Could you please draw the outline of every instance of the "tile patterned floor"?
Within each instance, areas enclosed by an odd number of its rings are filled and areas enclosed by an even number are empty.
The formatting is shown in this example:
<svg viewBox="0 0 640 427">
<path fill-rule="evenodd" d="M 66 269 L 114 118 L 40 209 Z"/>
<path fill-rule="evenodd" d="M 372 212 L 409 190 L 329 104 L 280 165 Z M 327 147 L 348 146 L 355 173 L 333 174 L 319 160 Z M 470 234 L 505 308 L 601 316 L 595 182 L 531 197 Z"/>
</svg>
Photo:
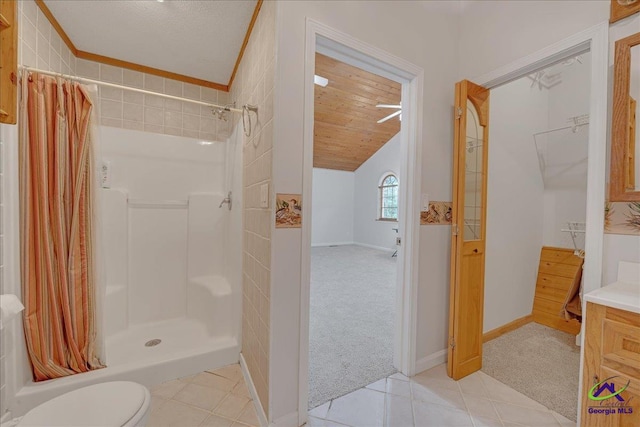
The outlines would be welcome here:
<svg viewBox="0 0 640 427">
<path fill-rule="evenodd" d="M 234 364 L 212 371 L 203 372 L 193 376 L 166 382 L 152 388 L 151 413 L 147 427 L 155 427 L 258 427 L 259 423 L 253 402 L 243 377 L 239 364 Z"/>
<path fill-rule="evenodd" d="M 523 427 L 575 427 L 575 423 L 550 410 L 482 372 L 477 372 L 457 382 L 447 377 L 445 365 L 440 365 L 409 379 L 401 374 L 395 374 L 313 409 L 309 413 L 308 427 Z M 259 423 L 253 403 L 238 364 L 164 383 L 152 388 L 152 409 L 148 427 L 248 427 L 258 427 Z"/>
<path fill-rule="evenodd" d="M 575 427 L 576 423 L 567 419 L 483 373 L 477 372 L 457 382 L 446 376 L 446 365 L 442 364 L 411 378 L 407 378 L 401 374 L 395 374 L 313 409 L 309 413 L 308 427 L 372 427 L 376 426 L 393 427 L 516 427 L 520 426 L 543 427 Z"/>
</svg>

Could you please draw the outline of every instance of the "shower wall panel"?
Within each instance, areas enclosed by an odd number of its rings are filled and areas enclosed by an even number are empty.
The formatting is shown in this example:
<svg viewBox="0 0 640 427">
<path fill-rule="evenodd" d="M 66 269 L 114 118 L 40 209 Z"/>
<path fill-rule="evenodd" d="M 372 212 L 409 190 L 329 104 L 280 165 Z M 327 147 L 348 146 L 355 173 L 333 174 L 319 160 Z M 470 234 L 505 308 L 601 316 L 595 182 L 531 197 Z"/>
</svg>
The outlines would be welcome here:
<svg viewBox="0 0 640 427">
<path fill-rule="evenodd" d="M 129 208 L 129 283 L 133 284 L 129 287 L 129 317 L 131 325 L 164 320 L 186 316 L 187 280 L 187 209 Z"/>
<path fill-rule="evenodd" d="M 107 288 L 105 329 L 108 335 L 121 332 L 134 325 L 187 317 L 188 279 L 197 276 L 224 276 L 226 222 L 230 211 L 217 208 L 225 193 L 225 142 L 203 144 L 201 140 L 106 127 L 101 127 L 101 159 L 107 167 L 106 189 L 102 189 L 102 216 Z"/>
<path fill-rule="evenodd" d="M 219 209 L 219 203 L 226 195 L 209 193 L 189 194 L 188 223 L 188 277 L 193 278 L 213 275 L 224 275 L 225 246 L 224 244 L 228 209 L 226 205 Z"/>
</svg>

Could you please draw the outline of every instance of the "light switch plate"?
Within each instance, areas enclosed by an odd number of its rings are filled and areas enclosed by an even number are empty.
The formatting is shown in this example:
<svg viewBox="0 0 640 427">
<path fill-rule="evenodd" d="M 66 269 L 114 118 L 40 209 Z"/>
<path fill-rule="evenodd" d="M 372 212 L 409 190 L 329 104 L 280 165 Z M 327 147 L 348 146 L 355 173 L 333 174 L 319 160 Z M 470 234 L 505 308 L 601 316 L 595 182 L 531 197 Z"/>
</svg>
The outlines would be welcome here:
<svg viewBox="0 0 640 427">
<path fill-rule="evenodd" d="M 429 211 L 429 195 L 425 193 L 422 194 L 421 207 L 421 211 L 425 212 Z"/>
<path fill-rule="evenodd" d="M 269 206 L 269 185 L 270 184 L 266 183 L 261 185 L 260 190 L 260 207 L 263 208 L 268 208 Z"/>
</svg>

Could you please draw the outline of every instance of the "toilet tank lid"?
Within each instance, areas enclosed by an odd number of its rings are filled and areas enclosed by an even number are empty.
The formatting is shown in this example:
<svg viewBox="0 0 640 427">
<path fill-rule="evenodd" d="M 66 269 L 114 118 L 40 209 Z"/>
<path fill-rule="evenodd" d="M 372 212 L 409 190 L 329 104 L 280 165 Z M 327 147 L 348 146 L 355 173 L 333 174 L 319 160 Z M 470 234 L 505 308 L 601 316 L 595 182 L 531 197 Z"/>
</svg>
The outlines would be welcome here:
<svg viewBox="0 0 640 427">
<path fill-rule="evenodd" d="M 107 426 L 118 427 L 125 426 L 145 406 L 149 405 L 149 391 L 143 386 L 134 382 L 120 381 L 113 381 L 84 387 L 61 395 L 42 404 L 28 412 L 17 426 L 22 427 L 29 426 L 33 427 L 76 426 Z"/>
</svg>

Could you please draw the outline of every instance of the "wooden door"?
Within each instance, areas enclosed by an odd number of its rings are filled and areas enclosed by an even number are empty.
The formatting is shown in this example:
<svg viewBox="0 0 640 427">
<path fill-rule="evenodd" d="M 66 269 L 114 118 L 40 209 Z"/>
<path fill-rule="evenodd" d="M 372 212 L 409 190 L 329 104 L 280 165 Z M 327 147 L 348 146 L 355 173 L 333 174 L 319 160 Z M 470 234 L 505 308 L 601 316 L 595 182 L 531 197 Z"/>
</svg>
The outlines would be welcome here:
<svg viewBox="0 0 640 427">
<path fill-rule="evenodd" d="M 480 369 L 482 365 L 482 341 L 483 319 L 486 212 L 487 167 L 489 99 L 489 90 L 466 80 L 456 84 L 456 90 L 454 134 L 453 215 L 451 265 L 448 364 L 448 375 L 457 380 Z"/>
</svg>

